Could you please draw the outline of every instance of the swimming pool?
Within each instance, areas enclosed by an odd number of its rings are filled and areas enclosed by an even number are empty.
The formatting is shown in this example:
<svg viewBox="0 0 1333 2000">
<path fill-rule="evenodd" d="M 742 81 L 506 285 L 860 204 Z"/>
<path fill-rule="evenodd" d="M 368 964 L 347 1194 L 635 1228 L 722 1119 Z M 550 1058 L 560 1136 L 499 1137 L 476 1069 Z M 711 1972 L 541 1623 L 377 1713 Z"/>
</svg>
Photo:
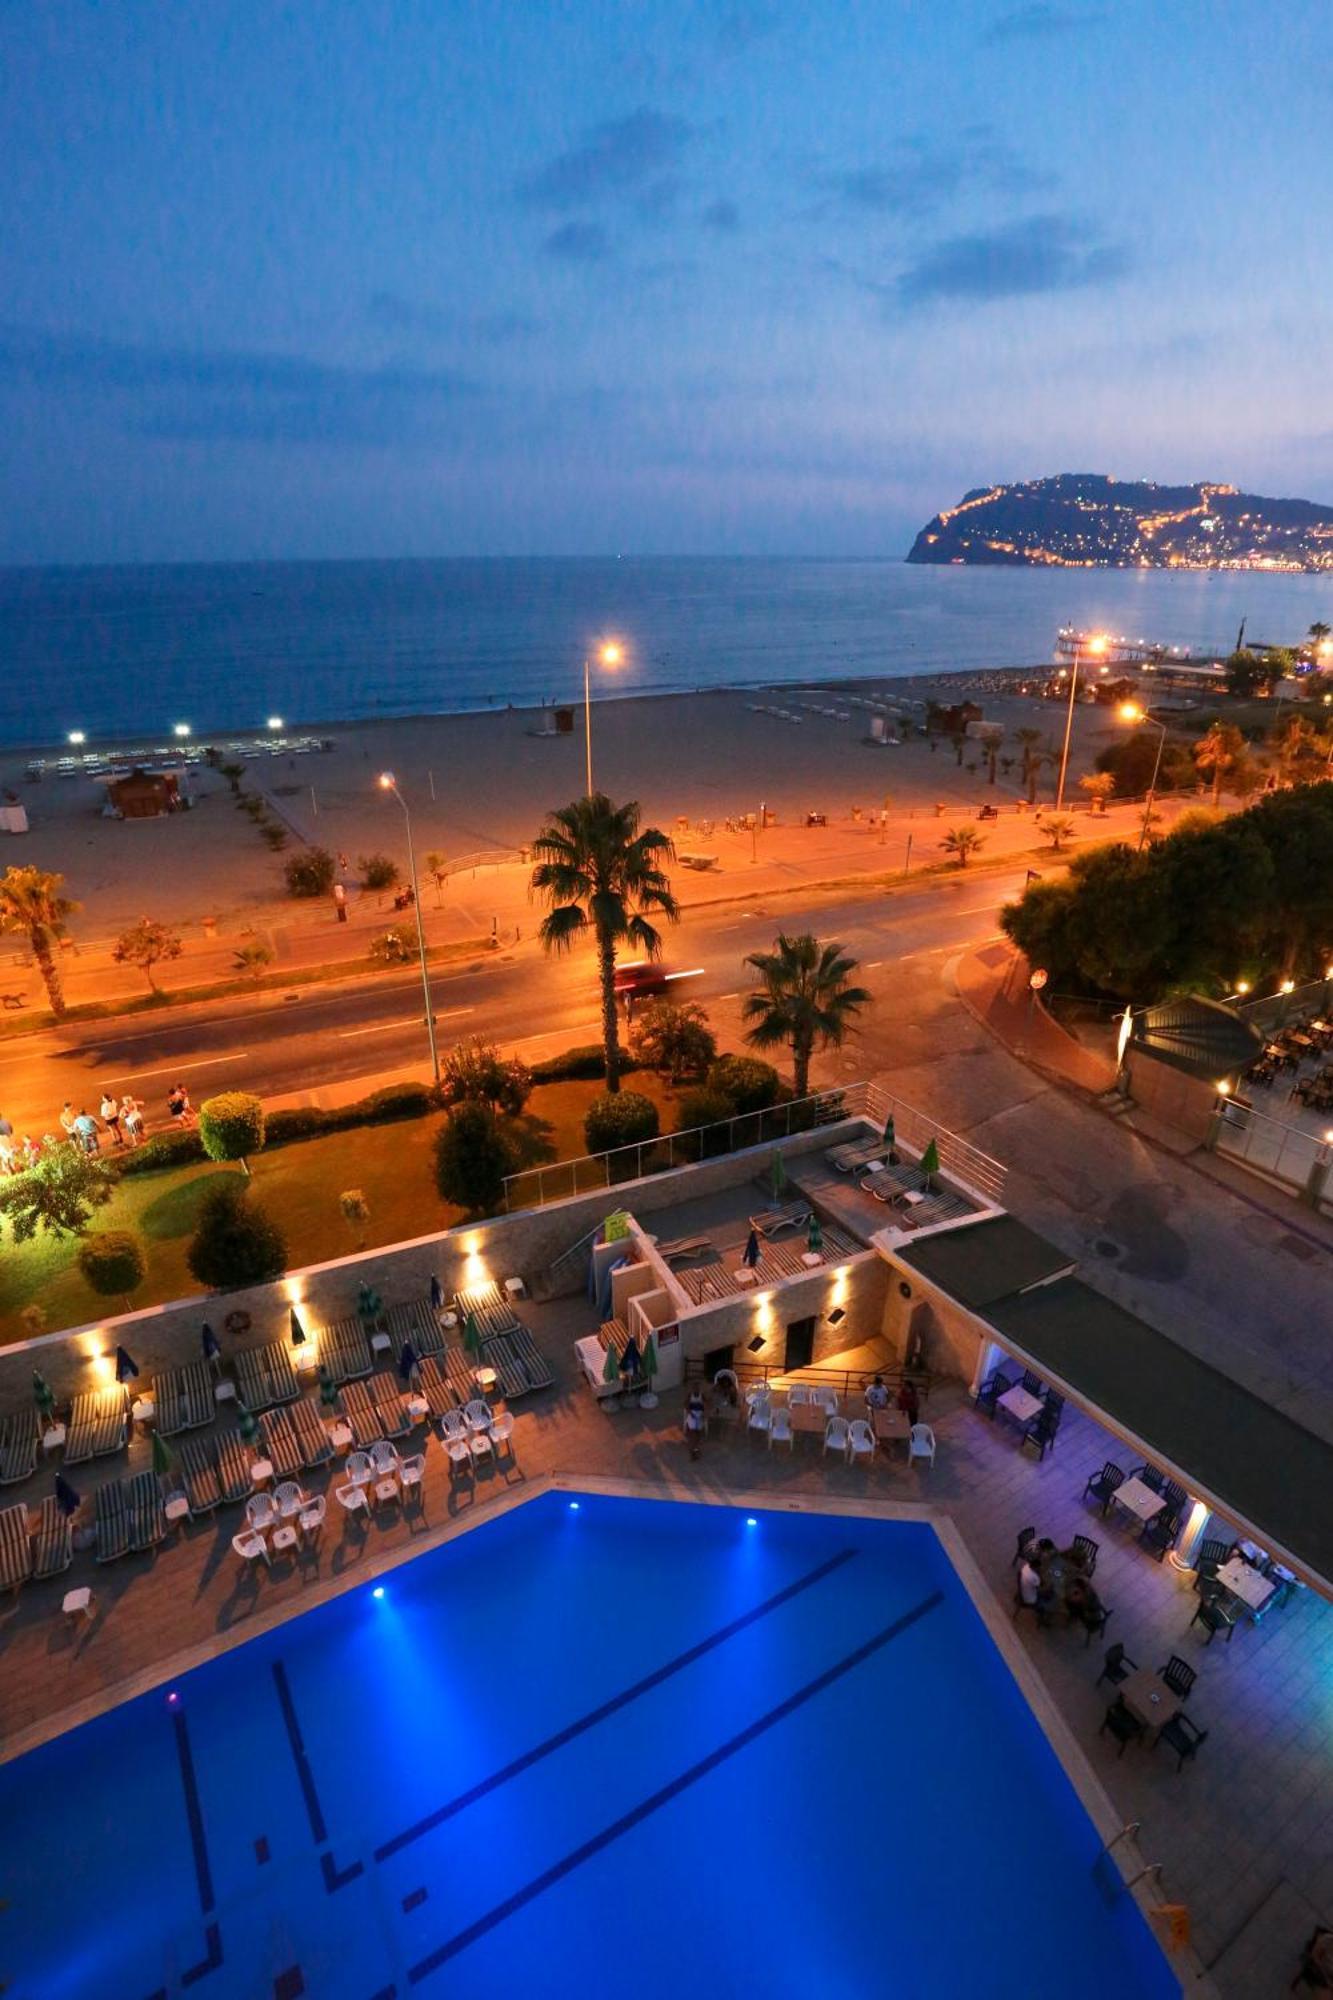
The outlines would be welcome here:
<svg viewBox="0 0 1333 2000">
<path fill-rule="evenodd" d="M 550 1491 L 0 1768 L 0 1823 L 4 1828 L 0 1982 L 19 2000 L 297 2000 L 300 1995 L 379 2000 L 500 1986 L 524 1995 L 813 1995 L 1160 1996 L 1180 1991 L 1137 1908 L 1100 1855 L 1101 1841 L 932 1529 L 924 1525 Z"/>
</svg>

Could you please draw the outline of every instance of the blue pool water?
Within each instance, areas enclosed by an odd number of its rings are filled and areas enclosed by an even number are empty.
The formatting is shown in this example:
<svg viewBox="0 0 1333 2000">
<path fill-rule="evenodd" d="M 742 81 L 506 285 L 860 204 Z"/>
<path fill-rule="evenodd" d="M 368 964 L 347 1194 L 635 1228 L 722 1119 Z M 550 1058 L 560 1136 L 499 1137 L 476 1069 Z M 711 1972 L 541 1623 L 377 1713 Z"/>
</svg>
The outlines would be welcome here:
<svg viewBox="0 0 1333 2000">
<path fill-rule="evenodd" d="M 944 1995 L 1152 1999 L 1179 1989 L 1132 1901 L 1100 1858 L 1099 1839 L 930 1528 L 902 1525 L 550 1493 L 369 1584 L 0 1769 L 0 1985 L 11 2000 L 140 2000 L 189 1992 L 205 2000 L 402 2000 L 493 1988 L 530 1996 Z"/>
</svg>

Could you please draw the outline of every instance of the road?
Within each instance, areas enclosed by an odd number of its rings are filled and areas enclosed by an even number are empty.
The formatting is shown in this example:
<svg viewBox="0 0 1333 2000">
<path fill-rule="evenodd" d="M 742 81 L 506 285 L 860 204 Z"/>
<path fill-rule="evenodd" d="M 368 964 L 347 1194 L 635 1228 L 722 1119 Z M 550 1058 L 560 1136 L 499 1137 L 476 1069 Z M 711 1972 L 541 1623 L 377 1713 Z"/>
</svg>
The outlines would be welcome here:
<svg viewBox="0 0 1333 2000">
<path fill-rule="evenodd" d="M 95 1110 L 100 1090 L 133 1091 L 147 1106 L 150 1131 L 163 1125 L 165 1093 L 180 1079 L 196 1102 L 222 1088 L 245 1088 L 268 1099 L 402 1073 L 429 1073 L 418 974 L 396 975 L 177 1009 L 161 1016 L 75 1023 L 0 1045 L 0 1109 L 19 1133 L 53 1130 L 63 1102 Z M 723 1011 L 750 982 L 741 962 L 748 953 L 768 947 L 783 924 L 840 939 L 861 962 L 864 981 L 878 995 L 887 991 L 895 966 L 908 959 L 951 952 L 995 934 L 998 906 L 1021 891 L 1025 870 L 943 878 L 891 898 L 878 891 L 812 892 L 812 909 L 794 910 L 789 901 L 697 911 L 670 933 L 666 959 L 671 968 L 694 975 L 680 980 L 677 992 Z M 553 961 L 529 943 L 479 965 L 435 973 L 431 983 L 441 1044 L 478 1032 L 531 1060 L 599 1034 L 598 1005 L 590 950 Z"/>
</svg>

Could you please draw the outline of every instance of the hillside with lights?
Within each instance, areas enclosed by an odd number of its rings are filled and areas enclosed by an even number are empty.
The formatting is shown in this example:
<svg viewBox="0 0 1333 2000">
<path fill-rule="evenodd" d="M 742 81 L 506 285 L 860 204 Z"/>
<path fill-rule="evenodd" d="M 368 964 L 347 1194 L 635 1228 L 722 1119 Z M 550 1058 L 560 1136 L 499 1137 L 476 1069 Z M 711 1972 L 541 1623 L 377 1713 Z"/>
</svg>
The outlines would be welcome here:
<svg viewBox="0 0 1333 2000">
<path fill-rule="evenodd" d="M 970 491 L 956 506 L 942 510 L 919 532 L 906 560 L 915 563 L 1030 566 L 1276 570 L 1294 572 L 1333 570 L 1333 507 L 1298 499 L 1276 499 L 1243 493 L 1226 484 L 1163 486 L 1148 482 L 1125 482 L 1103 475 L 1061 475 Z"/>
</svg>

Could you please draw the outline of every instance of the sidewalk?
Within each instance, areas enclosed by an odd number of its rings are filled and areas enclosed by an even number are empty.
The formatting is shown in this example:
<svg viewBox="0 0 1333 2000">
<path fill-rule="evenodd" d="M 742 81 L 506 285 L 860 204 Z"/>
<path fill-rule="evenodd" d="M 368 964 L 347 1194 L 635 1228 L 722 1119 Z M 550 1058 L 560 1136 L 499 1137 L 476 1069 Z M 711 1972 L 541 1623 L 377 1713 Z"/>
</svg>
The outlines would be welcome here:
<svg viewBox="0 0 1333 2000">
<path fill-rule="evenodd" d="M 957 966 L 955 978 L 959 996 L 969 1011 L 1021 1060 L 1055 1080 L 1092 1095 L 1100 1095 L 1115 1086 L 1115 1068 L 1100 1055 L 1077 1042 L 1050 1015 L 1029 987 L 1029 969 L 1025 957 L 1006 942 L 988 944 L 964 956 Z"/>
</svg>

